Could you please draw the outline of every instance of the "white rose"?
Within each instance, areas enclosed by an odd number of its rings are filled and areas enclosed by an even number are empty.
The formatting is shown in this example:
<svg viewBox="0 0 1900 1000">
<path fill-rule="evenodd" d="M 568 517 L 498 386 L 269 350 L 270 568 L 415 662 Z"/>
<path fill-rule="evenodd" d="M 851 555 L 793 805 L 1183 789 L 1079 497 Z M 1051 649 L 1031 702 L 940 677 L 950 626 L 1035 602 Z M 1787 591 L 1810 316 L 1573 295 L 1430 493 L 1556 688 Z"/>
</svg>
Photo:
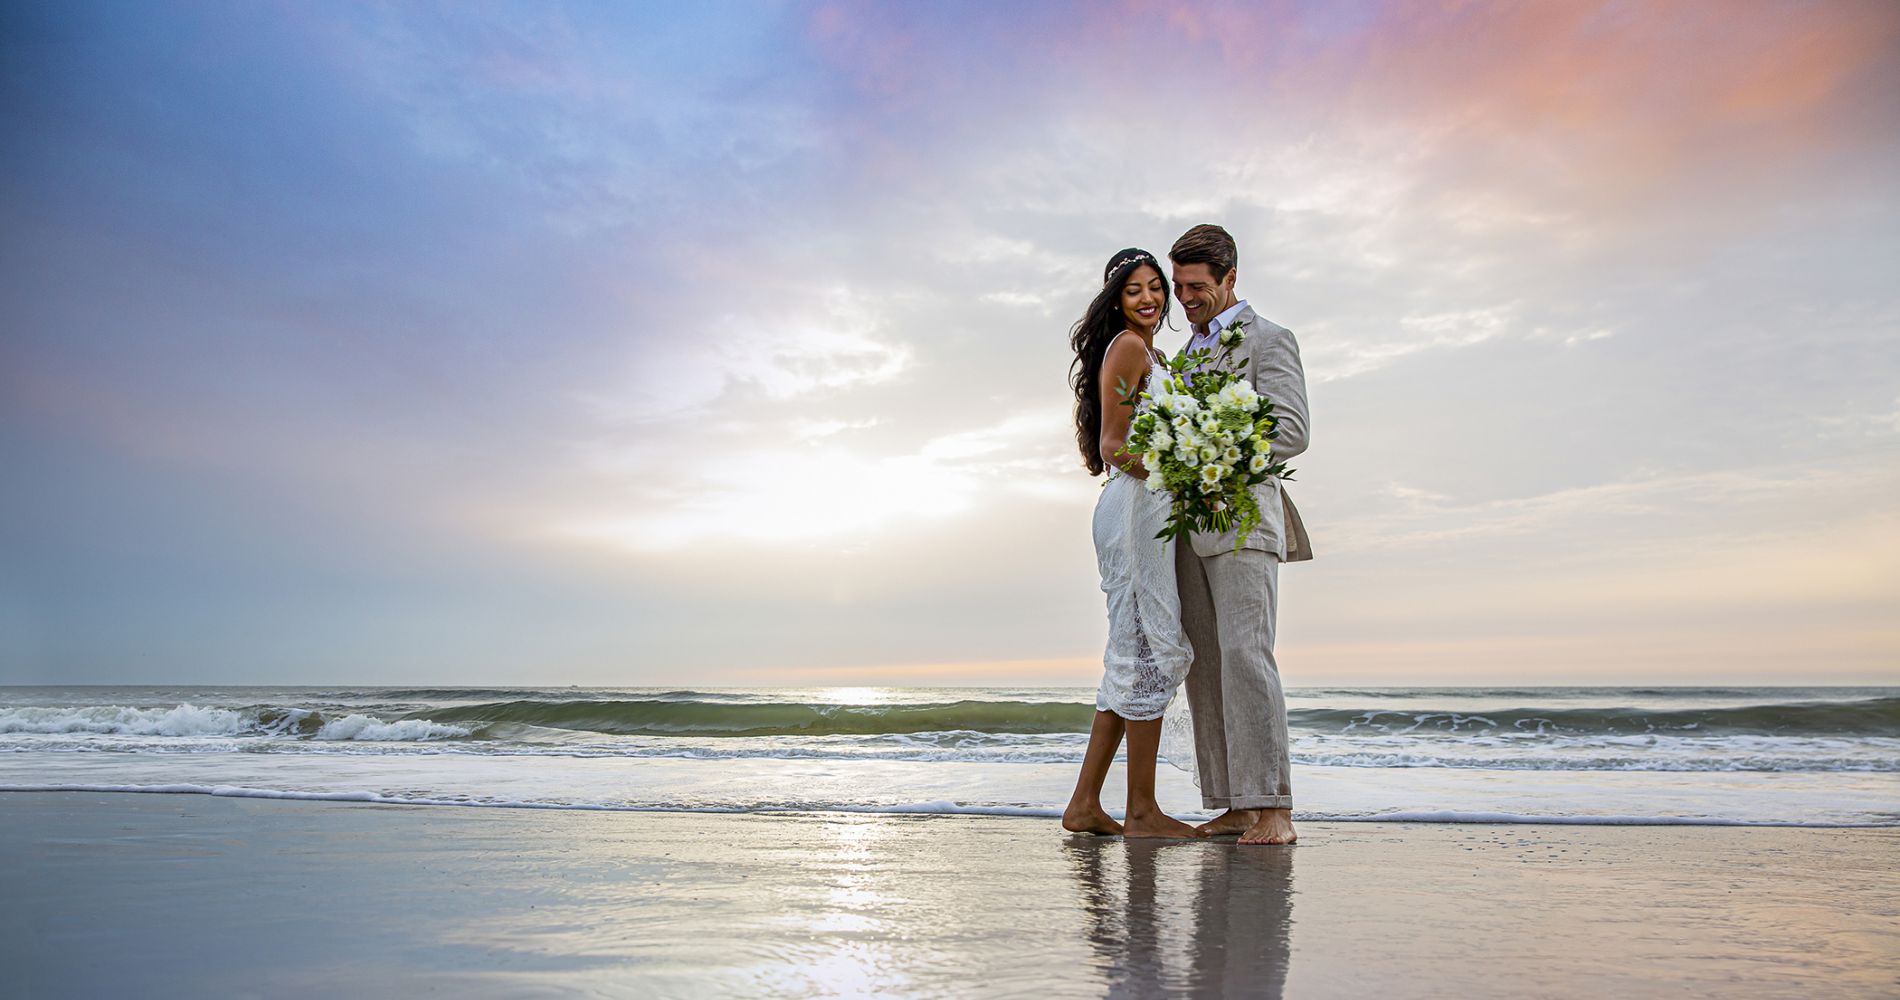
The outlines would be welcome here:
<svg viewBox="0 0 1900 1000">
<path fill-rule="evenodd" d="M 1232 445 L 1229 445 L 1221 451 L 1221 461 L 1230 466 L 1238 463 L 1242 456 L 1240 450 Z"/>
<path fill-rule="evenodd" d="M 1202 481 L 1205 485 L 1212 486 L 1218 484 L 1222 478 L 1221 466 L 1210 464 L 1201 467 L 1200 476 Z"/>
<path fill-rule="evenodd" d="M 1191 420 L 1184 412 L 1173 417 L 1170 422 L 1172 426 L 1178 430 L 1185 430 L 1191 426 Z"/>
<path fill-rule="evenodd" d="M 1255 454 L 1249 462 L 1249 471 L 1256 474 L 1265 470 L 1270 463 L 1265 455 L 1261 454 Z"/>
<path fill-rule="evenodd" d="M 1141 460 L 1145 468 L 1153 472 L 1159 471 L 1162 461 L 1162 455 L 1160 451 L 1156 450 L 1151 450 L 1144 452 L 1141 456 Z"/>
</svg>

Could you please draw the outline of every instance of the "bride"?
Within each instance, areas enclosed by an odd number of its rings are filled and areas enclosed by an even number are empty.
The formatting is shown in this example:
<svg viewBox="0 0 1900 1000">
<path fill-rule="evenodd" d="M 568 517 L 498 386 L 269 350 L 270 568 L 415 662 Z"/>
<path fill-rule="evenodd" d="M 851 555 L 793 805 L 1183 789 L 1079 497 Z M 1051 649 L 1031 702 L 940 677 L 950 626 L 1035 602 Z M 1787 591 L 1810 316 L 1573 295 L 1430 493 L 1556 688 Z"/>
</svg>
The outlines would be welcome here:
<svg viewBox="0 0 1900 1000">
<path fill-rule="evenodd" d="M 1137 837 L 1191 838 L 1199 835 L 1195 829 L 1164 814 L 1154 798 L 1156 761 L 1168 708 L 1192 661 L 1192 651 L 1180 624 L 1172 541 L 1154 538 L 1168 516 L 1168 496 L 1146 489 L 1147 471 L 1136 456 L 1121 454 L 1136 408 L 1129 406 L 1165 361 L 1152 345 L 1156 330 L 1169 312 L 1169 295 L 1157 260 L 1144 250 L 1129 248 L 1109 259 L 1102 289 L 1070 334 L 1075 356 L 1070 380 L 1076 395 L 1077 442 L 1091 476 L 1109 470 L 1093 516 L 1093 537 L 1111 624 L 1088 749 L 1062 825 L 1071 832 Z M 1100 805 L 1101 789 L 1125 730 L 1127 738 L 1128 794 L 1124 825 L 1116 823 Z"/>
</svg>

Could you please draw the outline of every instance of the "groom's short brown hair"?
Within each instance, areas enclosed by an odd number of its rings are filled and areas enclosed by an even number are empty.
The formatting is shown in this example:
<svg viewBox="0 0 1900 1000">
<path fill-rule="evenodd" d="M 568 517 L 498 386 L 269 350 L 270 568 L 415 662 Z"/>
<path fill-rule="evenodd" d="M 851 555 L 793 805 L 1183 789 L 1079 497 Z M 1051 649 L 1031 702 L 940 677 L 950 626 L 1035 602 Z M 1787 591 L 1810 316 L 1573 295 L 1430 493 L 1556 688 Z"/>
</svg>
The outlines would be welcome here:
<svg viewBox="0 0 1900 1000">
<path fill-rule="evenodd" d="M 1170 260 L 1175 264 L 1206 264 L 1214 281 L 1221 282 L 1237 264 L 1237 247 L 1231 235 L 1221 226 L 1210 224 L 1200 224 L 1190 229 L 1175 242 L 1169 252 Z"/>
</svg>

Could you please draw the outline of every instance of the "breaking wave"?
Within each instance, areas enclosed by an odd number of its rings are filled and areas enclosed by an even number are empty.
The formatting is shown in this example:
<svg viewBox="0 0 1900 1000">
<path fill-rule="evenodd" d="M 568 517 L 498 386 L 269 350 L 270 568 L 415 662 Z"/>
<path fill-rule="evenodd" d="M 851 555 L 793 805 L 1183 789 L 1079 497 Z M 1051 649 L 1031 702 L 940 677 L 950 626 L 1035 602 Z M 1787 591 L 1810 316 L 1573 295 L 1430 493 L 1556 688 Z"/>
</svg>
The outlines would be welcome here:
<svg viewBox="0 0 1900 1000">
<path fill-rule="evenodd" d="M 181 704 L 167 709 L 120 706 L 52 707 L 13 707 L 0 712 L 0 734 L 90 734 L 183 737 L 219 737 L 270 736 L 326 740 L 421 741 L 465 738 L 474 734 L 473 728 L 418 719 L 383 720 L 355 712 L 331 720 L 312 708 L 258 708 L 236 709 Z"/>
</svg>

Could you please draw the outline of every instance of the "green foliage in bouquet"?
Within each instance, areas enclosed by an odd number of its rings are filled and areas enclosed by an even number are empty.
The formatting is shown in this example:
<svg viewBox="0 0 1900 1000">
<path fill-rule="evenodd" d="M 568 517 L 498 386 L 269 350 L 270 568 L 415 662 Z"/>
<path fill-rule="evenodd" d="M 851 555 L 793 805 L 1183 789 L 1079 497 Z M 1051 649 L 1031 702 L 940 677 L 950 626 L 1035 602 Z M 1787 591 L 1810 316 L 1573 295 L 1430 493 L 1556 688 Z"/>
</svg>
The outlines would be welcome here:
<svg viewBox="0 0 1900 1000">
<path fill-rule="evenodd" d="M 1168 491 L 1172 498 L 1170 516 L 1157 539 L 1176 538 L 1193 531 L 1218 533 L 1236 528 L 1236 552 L 1263 516 L 1252 487 L 1273 478 L 1291 479 L 1292 470 L 1272 460 L 1271 443 L 1278 431 L 1272 402 L 1257 394 L 1241 368 L 1232 364 L 1232 352 L 1245 341 L 1244 324 L 1236 322 L 1218 334 L 1219 352 L 1204 349 L 1180 354 L 1169 363 L 1167 377 L 1134 398 L 1124 379 L 1120 387 L 1126 405 L 1137 409 L 1122 453 L 1138 457 L 1148 472 L 1148 488 Z"/>
</svg>

